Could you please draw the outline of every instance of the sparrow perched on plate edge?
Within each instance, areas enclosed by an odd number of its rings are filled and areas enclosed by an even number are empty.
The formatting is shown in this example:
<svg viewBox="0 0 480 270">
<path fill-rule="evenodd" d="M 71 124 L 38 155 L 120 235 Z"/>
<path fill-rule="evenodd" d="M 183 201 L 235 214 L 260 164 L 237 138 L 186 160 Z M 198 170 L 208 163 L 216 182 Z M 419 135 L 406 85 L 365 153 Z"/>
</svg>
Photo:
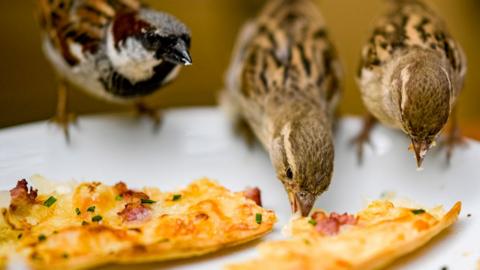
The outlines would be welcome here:
<svg viewBox="0 0 480 270">
<path fill-rule="evenodd" d="M 334 115 L 340 96 L 342 72 L 334 47 L 328 37 L 324 21 L 316 6 L 309 0 L 269 0 L 257 18 L 246 23 L 239 35 L 231 64 L 226 79 L 226 88 L 223 92 L 221 98 L 223 105 L 239 122 L 244 121 L 268 152 L 277 175 L 288 193 L 293 212 L 300 212 L 303 216 L 308 215 L 317 197 L 327 189 L 330 183 L 333 171 L 334 148 L 332 134 Z"/>
<path fill-rule="evenodd" d="M 361 161 L 363 143 L 368 140 L 369 132 L 374 125 L 375 119 L 387 126 L 400 129 L 410 137 L 417 162 L 417 167 L 421 168 L 425 156 L 446 124 L 449 118 L 452 118 L 452 127 L 447 139 L 447 158 L 451 157 L 454 145 L 461 141 L 456 120 L 455 108 L 459 94 L 462 90 L 467 69 L 466 57 L 458 42 L 452 38 L 447 29 L 445 22 L 430 8 L 420 0 L 390 0 L 390 9 L 388 13 L 377 20 L 371 37 L 363 49 L 358 76 L 358 82 L 364 103 L 371 115 L 367 120 L 363 130 L 355 140 L 358 144 L 358 153 Z"/>
<path fill-rule="evenodd" d="M 135 0 L 37 0 L 38 5 L 44 52 L 53 66 L 61 81 L 58 91 L 58 103 L 56 120 L 63 128 L 68 139 L 68 123 L 70 119 L 66 109 L 67 101 L 66 83 L 70 83 L 97 97 L 110 102 L 122 104 L 136 104 L 139 112 L 148 114 L 158 122 L 158 116 L 155 111 L 144 104 L 144 99 L 175 78 L 181 66 L 193 63 L 189 54 L 190 43 L 190 31 L 183 23 L 167 13 L 155 11 Z"/>
</svg>

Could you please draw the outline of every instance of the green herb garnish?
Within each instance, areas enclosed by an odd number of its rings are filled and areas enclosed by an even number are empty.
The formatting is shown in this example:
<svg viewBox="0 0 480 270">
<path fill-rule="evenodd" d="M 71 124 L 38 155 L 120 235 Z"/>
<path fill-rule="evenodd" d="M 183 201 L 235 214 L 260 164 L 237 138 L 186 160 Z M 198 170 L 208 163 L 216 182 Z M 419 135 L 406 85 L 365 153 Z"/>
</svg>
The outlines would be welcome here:
<svg viewBox="0 0 480 270">
<path fill-rule="evenodd" d="M 117 195 L 115 198 L 116 201 L 122 201 L 123 200 L 123 196 L 121 195 Z"/>
<path fill-rule="evenodd" d="M 262 214 L 258 213 L 257 213 L 255 217 L 256 222 L 257 224 L 261 224 L 262 222 Z"/>
<path fill-rule="evenodd" d="M 45 241 L 47 238 L 44 234 L 40 234 L 38 237 L 38 239 L 41 243 L 41 241 Z"/>
<path fill-rule="evenodd" d="M 85 221 L 82 221 L 82 224 L 80 225 L 84 226 L 89 225 L 89 223 Z"/>
<path fill-rule="evenodd" d="M 76 208 L 75 211 L 77 215 L 81 215 L 81 212 L 79 208 Z"/>
<path fill-rule="evenodd" d="M 156 203 L 156 201 L 149 199 L 141 199 L 141 203 L 144 204 L 152 204 Z"/>
<path fill-rule="evenodd" d="M 181 199 L 182 195 L 180 194 L 174 194 L 172 199 L 173 201 L 177 201 Z"/>
<path fill-rule="evenodd" d="M 97 216 L 92 217 L 92 222 L 100 222 L 103 218 L 103 217 L 99 215 L 95 215 Z"/>
<path fill-rule="evenodd" d="M 23 234 L 21 232 L 17 237 L 17 239 L 21 239 L 23 236 Z"/>
<path fill-rule="evenodd" d="M 317 221 L 313 219 L 311 219 L 307 222 L 310 224 L 314 226 L 318 225 L 317 224 Z"/>
<path fill-rule="evenodd" d="M 96 206 L 91 206 L 87 208 L 87 211 L 90 212 L 95 212 Z"/>
<path fill-rule="evenodd" d="M 415 215 L 417 215 L 424 214 L 426 211 L 424 209 L 415 209 L 413 210 L 410 211 Z"/>
<path fill-rule="evenodd" d="M 51 207 L 57 200 L 55 197 L 51 196 L 42 204 L 47 207 Z"/>
<path fill-rule="evenodd" d="M 68 259 L 69 258 L 69 254 L 67 253 L 63 253 L 62 257 L 65 259 Z"/>
</svg>

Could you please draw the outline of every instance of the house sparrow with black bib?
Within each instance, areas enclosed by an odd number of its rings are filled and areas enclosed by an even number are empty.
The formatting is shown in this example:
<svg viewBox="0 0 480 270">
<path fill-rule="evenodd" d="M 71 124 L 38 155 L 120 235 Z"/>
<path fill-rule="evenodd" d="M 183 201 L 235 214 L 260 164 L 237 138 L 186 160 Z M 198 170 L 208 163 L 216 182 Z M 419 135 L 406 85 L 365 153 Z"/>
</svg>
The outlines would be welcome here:
<svg viewBox="0 0 480 270">
<path fill-rule="evenodd" d="M 456 144 L 462 141 L 458 131 L 455 112 L 456 101 L 462 89 L 467 68 L 465 55 L 459 44 L 450 35 L 443 20 L 423 2 L 418 0 L 390 0 L 390 9 L 388 13 L 377 21 L 370 39 L 363 49 L 358 77 L 358 82 L 364 103 L 371 114 L 362 132 L 355 140 L 358 145 L 358 152 L 361 160 L 363 143 L 368 140 L 369 132 L 376 120 L 387 126 L 401 130 L 410 137 L 418 168 L 421 168 L 425 156 L 450 118 L 452 118 L 452 127 L 446 141 L 448 161 Z"/>
<path fill-rule="evenodd" d="M 269 0 L 257 18 L 247 23 L 239 36 L 233 58 L 226 79 L 226 87 L 221 96 L 223 105 L 239 122 L 244 121 L 268 152 L 277 175 L 288 193 L 293 212 L 299 212 L 304 216 L 309 214 L 317 197 L 329 187 L 333 173 L 334 151 L 332 132 L 335 111 L 339 100 L 341 87 L 341 68 L 334 48 L 328 37 L 323 18 L 314 4 L 309 0 Z"/>
<path fill-rule="evenodd" d="M 144 99 L 175 78 L 181 66 L 192 64 L 189 51 L 190 45 L 190 31 L 184 24 L 169 14 L 153 10 L 143 5 L 137 0 L 37 0 L 45 54 L 55 69 L 61 81 L 58 92 L 58 106 L 55 121 L 62 126 L 68 139 L 68 124 L 71 118 L 67 112 L 67 94 L 66 83 L 70 83 L 101 99 L 114 103 L 135 105 L 140 113 L 149 114 L 158 124 L 159 118 L 155 110 L 145 105 Z"/>
</svg>

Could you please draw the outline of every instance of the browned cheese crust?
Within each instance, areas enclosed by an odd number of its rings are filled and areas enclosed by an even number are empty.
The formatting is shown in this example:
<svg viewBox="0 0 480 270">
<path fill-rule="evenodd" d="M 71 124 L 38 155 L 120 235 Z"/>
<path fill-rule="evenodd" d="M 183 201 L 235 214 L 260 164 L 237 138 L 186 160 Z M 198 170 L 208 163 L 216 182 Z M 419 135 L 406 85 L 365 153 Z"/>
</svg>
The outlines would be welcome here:
<svg viewBox="0 0 480 270">
<path fill-rule="evenodd" d="M 227 270 L 238 270 L 259 269 L 260 265 L 262 269 L 291 270 L 368 270 L 379 269 L 389 264 L 398 258 L 412 252 L 424 245 L 441 232 L 453 224 L 457 219 L 461 209 L 461 202 L 456 203 L 447 214 L 438 214 L 434 211 L 428 211 L 421 209 L 414 209 L 399 207 L 388 201 L 375 201 L 367 208 L 356 215 L 356 224 L 342 226 L 337 234 L 333 235 L 324 234 L 315 222 L 310 218 L 305 218 L 293 221 L 291 225 L 293 239 L 280 241 L 268 242 L 260 245 L 259 249 L 261 254 L 260 258 L 247 262 L 229 266 Z"/>
<path fill-rule="evenodd" d="M 35 269 L 83 269 L 110 263 L 126 264 L 169 260 L 196 256 L 212 252 L 228 246 L 237 245 L 260 237 L 271 231 L 276 220 L 274 213 L 259 206 L 252 200 L 245 198 L 242 192 L 234 193 L 212 181 L 205 179 L 190 184 L 187 188 L 174 192 L 163 192 L 155 188 L 145 188 L 139 191 L 129 190 L 123 182 L 113 186 L 96 183 L 83 183 L 72 187 L 72 191 L 62 194 L 55 192 L 48 194 L 39 194 L 33 202 L 16 206 L 12 204 L 8 209 L 1 209 L 0 228 L 2 235 L 0 242 L 0 264 L 6 264 L 8 256 L 15 249 L 19 255 L 24 257 L 29 265 Z M 12 194 L 25 194 L 14 189 Z"/>
</svg>

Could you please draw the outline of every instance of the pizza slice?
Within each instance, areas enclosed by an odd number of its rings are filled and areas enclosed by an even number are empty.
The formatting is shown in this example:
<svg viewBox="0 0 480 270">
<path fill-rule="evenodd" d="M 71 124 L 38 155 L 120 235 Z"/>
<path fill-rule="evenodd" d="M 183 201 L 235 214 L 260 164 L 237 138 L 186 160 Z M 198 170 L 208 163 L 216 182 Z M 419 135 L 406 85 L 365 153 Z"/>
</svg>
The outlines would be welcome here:
<svg viewBox="0 0 480 270">
<path fill-rule="evenodd" d="M 155 188 L 145 188 L 141 190 L 131 190 L 123 182 L 112 186 L 95 182 L 53 186 L 48 183 L 42 186 L 49 186 L 40 191 L 28 186 L 27 181 L 22 180 L 10 191 L 11 201 L 8 207 L 1 209 L 0 226 L 0 263 L 6 264 L 13 253 L 22 258 L 32 269 L 84 269 L 109 263 L 126 264 L 169 260 L 202 255 L 230 246 L 237 245 L 260 237 L 271 231 L 276 220 L 274 213 L 259 206 L 255 201 L 259 201 L 259 191 L 234 193 L 212 181 L 204 179 L 193 183 L 184 189 L 174 192 L 163 192 Z"/>
<path fill-rule="evenodd" d="M 322 211 L 315 212 L 310 217 L 294 220 L 290 225 L 292 239 L 261 244 L 259 248 L 261 254 L 260 258 L 244 263 L 228 266 L 227 270 L 241 270 L 258 269 L 259 265 L 263 269 L 294 270 L 300 269 L 305 270 L 372 270 L 384 267 L 396 259 L 413 251 L 424 245 L 441 232 L 453 224 L 457 219 L 461 209 L 461 202 L 456 203 L 450 211 L 444 214 L 440 208 L 429 210 L 396 206 L 390 201 L 383 200 L 373 202 L 364 210 L 355 215 L 332 213 L 328 214 Z"/>
</svg>

